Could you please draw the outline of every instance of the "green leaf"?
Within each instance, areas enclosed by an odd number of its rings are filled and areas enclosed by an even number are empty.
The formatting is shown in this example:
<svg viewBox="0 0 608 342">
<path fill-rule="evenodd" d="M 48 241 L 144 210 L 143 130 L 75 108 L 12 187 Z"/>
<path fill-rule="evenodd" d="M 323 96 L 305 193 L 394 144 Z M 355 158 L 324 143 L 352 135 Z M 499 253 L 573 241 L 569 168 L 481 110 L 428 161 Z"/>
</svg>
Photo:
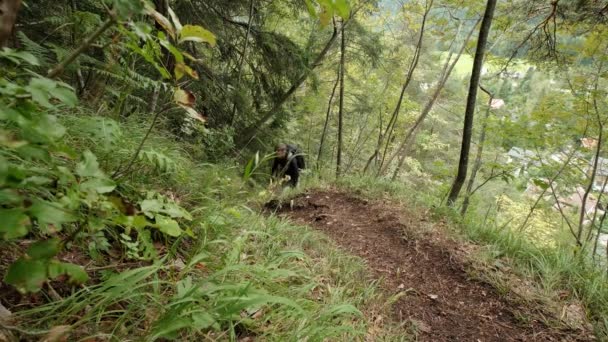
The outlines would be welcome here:
<svg viewBox="0 0 608 342">
<path fill-rule="evenodd" d="M 21 208 L 15 208 L 11 209 L 0 209 L 0 238 L 7 240 L 22 237 L 28 233 L 30 224 L 30 219 L 25 214 Z"/>
<path fill-rule="evenodd" d="M 40 290 L 47 279 L 47 264 L 39 260 L 26 260 L 22 258 L 10 265 L 4 278 L 5 282 L 15 287 L 20 293 L 35 292 Z"/>
<path fill-rule="evenodd" d="M 214 34 L 200 26 L 196 25 L 185 25 L 182 29 L 180 36 L 180 42 L 189 41 L 209 43 L 212 47 L 216 45 L 216 38 Z"/>
<path fill-rule="evenodd" d="M 155 213 L 162 212 L 164 205 L 162 202 L 156 199 L 145 199 L 147 200 L 143 200 L 140 204 L 141 210 L 149 217 L 154 217 L 153 213 Z"/>
<path fill-rule="evenodd" d="M 37 123 L 36 131 L 42 136 L 47 137 L 53 139 L 59 139 L 63 137 L 66 131 L 65 127 L 59 123 L 57 117 L 50 115 L 45 115 L 39 119 Z"/>
<path fill-rule="evenodd" d="M 191 314 L 192 322 L 192 328 L 198 330 L 203 330 L 207 329 L 212 326 L 216 323 L 216 321 L 208 312 L 202 311 L 198 311 L 200 312 L 195 312 Z"/>
<path fill-rule="evenodd" d="M 99 169 L 99 164 L 95 155 L 91 151 L 87 150 L 83 154 L 83 159 L 76 167 L 76 172 L 79 176 L 84 177 L 95 177 L 102 178 L 106 175 Z"/>
<path fill-rule="evenodd" d="M 58 204 L 44 201 L 38 200 L 28 209 L 29 214 L 34 217 L 41 226 L 54 225 L 58 227 L 65 223 L 72 222 L 76 219 L 74 216 Z"/>
<path fill-rule="evenodd" d="M 9 205 L 13 206 L 23 201 L 23 197 L 19 195 L 19 193 L 14 189 L 3 189 L 5 190 L 0 190 L 0 204 L 5 205 Z"/>
<path fill-rule="evenodd" d="M 132 227 L 137 229 L 141 229 L 146 227 L 152 225 L 146 218 L 147 217 L 140 215 L 136 215 L 138 216 L 120 216 L 116 217 L 113 221 L 117 224 L 127 227 Z"/>
<path fill-rule="evenodd" d="M 317 16 L 316 11 L 311 1 L 312 0 L 305 0 L 305 3 L 308 11 L 310 15 L 314 18 L 318 17 Z"/>
<path fill-rule="evenodd" d="M 0 185 L 4 185 L 8 177 L 9 173 L 9 166 L 8 162 L 4 157 L 0 155 Z M 0 200 L 0 205 L 2 202 L 0 198 Z"/>
<path fill-rule="evenodd" d="M 347 0 L 335 0 L 334 7 L 340 16 L 344 19 L 348 19 L 350 15 L 350 7 Z"/>
<path fill-rule="evenodd" d="M 4 47 L 2 51 L 0 51 L 0 56 L 10 60 L 16 64 L 20 65 L 20 61 L 24 61 L 31 65 L 37 66 L 41 65 L 35 56 L 28 52 L 24 51 L 17 51 Z"/>
<path fill-rule="evenodd" d="M 70 107 L 74 107 L 78 104 L 78 99 L 76 95 L 73 90 L 65 87 L 58 87 L 52 90 L 52 96 L 57 99 L 59 100 L 66 105 Z"/>
<path fill-rule="evenodd" d="M 549 187 L 549 183 L 541 179 L 535 178 L 532 179 L 532 180 L 535 185 L 539 187 L 543 190 L 545 190 Z"/>
<path fill-rule="evenodd" d="M 68 276 L 70 283 L 79 284 L 85 283 L 89 278 L 87 273 L 81 266 L 69 263 L 65 263 L 54 260 L 49 263 L 48 268 L 48 272 L 49 278 L 54 279 L 64 274 Z"/>
<path fill-rule="evenodd" d="M 171 236 L 176 237 L 180 236 L 183 232 L 176 221 L 172 219 L 165 217 L 161 215 L 155 215 L 156 223 L 155 227 L 165 234 Z"/>
<path fill-rule="evenodd" d="M 80 184 L 80 188 L 84 191 L 88 191 L 92 190 L 98 193 L 103 194 L 112 192 L 116 188 L 116 184 L 113 180 L 106 178 L 95 178 L 84 182 Z"/>
<path fill-rule="evenodd" d="M 38 241 L 34 243 L 28 248 L 27 253 L 32 259 L 51 259 L 60 252 L 61 241 L 57 238 L 53 238 L 45 241 Z"/>
<path fill-rule="evenodd" d="M 32 100 L 43 106 L 47 108 L 52 108 L 53 106 L 49 101 L 52 90 L 58 86 L 56 82 L 46 78 L 32 78 L 27 89 L 31 94 Z"/>
</svg>

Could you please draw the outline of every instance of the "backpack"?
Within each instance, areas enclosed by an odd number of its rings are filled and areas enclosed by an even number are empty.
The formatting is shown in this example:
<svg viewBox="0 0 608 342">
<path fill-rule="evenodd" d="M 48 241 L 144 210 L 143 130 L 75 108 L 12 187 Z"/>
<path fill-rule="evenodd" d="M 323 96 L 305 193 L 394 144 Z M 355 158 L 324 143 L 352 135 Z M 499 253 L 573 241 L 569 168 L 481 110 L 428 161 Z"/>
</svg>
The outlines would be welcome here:
<svg viewBox="0 0 608 342">
<path fill-rule="evenodd" d="M 299 169 L 305 169 L 305 162 L 304 155 L 300 149 L 295 145 L 291 144 L 287 144 L 288 151 L 296 160 L 297 165 Z"/>
</svg>

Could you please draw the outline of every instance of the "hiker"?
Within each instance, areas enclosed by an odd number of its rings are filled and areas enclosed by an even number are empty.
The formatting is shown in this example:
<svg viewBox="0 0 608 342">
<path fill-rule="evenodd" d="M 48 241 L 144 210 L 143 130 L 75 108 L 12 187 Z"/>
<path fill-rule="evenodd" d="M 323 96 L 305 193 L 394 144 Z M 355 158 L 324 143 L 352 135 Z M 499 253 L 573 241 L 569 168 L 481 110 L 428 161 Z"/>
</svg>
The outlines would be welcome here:
<svg viewBox="0 0 608 342">
<path fill-rule="evenodd" d="M 282 143 L 277 145 L 276 150 L 276 155 L 272 167 L 272 176 L 278 179 L 282 179 L 286 176 L 289 176 L 288 185 L 292 187 L 296 187 L 298 183 L 300 172 L 300 170 L 304 168 L 304 158 L 295 146 Z"/>
</svg>

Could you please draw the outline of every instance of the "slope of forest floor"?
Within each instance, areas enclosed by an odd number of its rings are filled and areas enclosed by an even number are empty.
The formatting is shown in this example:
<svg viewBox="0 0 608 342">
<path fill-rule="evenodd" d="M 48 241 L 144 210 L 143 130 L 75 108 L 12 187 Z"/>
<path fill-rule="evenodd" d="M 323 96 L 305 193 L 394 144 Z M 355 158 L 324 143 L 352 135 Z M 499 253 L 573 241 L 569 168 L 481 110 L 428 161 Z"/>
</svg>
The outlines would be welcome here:
<svg viewBox="0 0 608 342">
<path fill-rule="evenodd" d="M 471 258 L 473 246 L 450 238 L 442 230 L 441 223 L 432 225 L 434 229 L 428 229 L 430 220 L 424 214 L 414 213 L 386 200 L 366 200 L 336 189 L 323 190 L 310 190 L 280 205 L 275 201 L 266 206 L 297 222 L 314 227 L 328 235 L 344 250 L 362 258 L 377 278 L 382 279 L 385 292 L 394 299 L 392 319 L 412 328 L 420 341 L 586 341 L 594 339 L 582 315 L 578 316 L 574 306 L 564 305 L 561 317 L 542 305 L 527 301 L 513 289 L 498 289 L 484 280 L 484 276 L 474 275 L 480 271 Z"/>
</svg>

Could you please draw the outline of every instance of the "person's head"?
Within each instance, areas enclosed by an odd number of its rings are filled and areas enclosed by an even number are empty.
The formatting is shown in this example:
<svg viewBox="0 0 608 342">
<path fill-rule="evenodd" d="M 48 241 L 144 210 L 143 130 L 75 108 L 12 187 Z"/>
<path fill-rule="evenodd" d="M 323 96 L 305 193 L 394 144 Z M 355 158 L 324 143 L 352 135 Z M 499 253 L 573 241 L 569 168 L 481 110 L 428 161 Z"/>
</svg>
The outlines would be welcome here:
<svg viewBox="0 0 608 342">
<path fill-rule="evenodd" d="M 287 145 L 282 143 L 276 146 L 276 156 L 279 158 L 283 159 L 287 157 Z"/>
</svg>

